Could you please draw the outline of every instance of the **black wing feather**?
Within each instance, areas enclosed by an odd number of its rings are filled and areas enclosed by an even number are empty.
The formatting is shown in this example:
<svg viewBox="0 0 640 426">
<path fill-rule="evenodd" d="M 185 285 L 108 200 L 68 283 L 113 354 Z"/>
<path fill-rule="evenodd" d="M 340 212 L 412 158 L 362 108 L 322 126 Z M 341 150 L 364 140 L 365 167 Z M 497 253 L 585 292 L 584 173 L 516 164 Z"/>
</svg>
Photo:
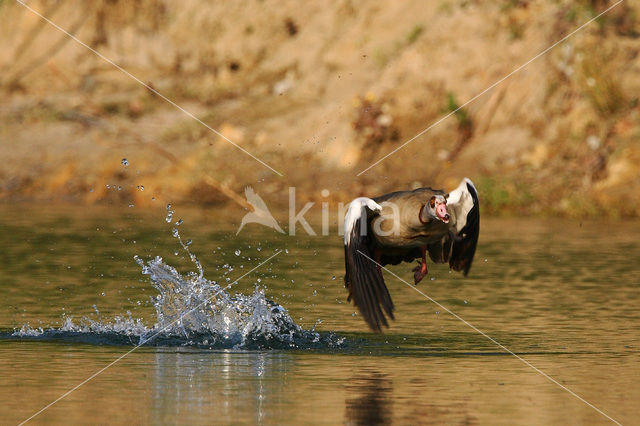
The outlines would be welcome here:
<svg viewBox="0 0 640 426">
<path fill-rule="evenodd" d="M 361 235 L 362 219 L 358 219 L 351 232 L 349 244 L 345 246 L 345 286 L 349 292 L 348 300 L 353 302 L 360 312 L 366 322 L 373 331 L 380 332 L 382 326 L 388 327 L 387 317 L 394 319 L 393 311 L 394 306 L 380 270 L 372 260 L 374 257 L 370 248 L 369 235 Z"/>
<path fill-rule="evenodd" d="M 467 184 L 467 188 L 473 199 L 474 205 L 467 215 L 465 226 L 454 241 L 451 256 L 449 260 L 450 268 L 458 271 L 462 271 L 466 277 L 470 269 L 475 253 L 479 235 L 480 218 L 479 213 L 479 204 L 478 195 L 473 185 Z"/>
</svg>

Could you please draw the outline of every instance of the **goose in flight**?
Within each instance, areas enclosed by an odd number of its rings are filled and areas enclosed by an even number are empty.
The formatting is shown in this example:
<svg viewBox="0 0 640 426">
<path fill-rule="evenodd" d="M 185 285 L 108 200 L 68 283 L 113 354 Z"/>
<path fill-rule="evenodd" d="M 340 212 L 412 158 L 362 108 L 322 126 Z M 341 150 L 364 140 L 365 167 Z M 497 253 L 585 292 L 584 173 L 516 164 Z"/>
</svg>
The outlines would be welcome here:
<svg viewBox="0 0 640 426">
<path fill-rule="evenodd" d="M 479 204 L 477 191 L 471 180 L 465 178 L 456 189 L 448 193 L 430 188 L 421 188 L 410 191 L 399 191 L 373 198 L 360 197 L 350 202 L 345 218 L 344 227 L 345 273 L 344 282 L 349 294 L 347 299 L 353 302 L 370 328 L 376 332 L 381 332 L 381 326 L 388 326 L 387 317 L 393 319 L 394 306 L 383 278 L 381 267 L 390 264 L 394 265 L 419 259 L 417 267 L 413 269 L 415 285 L 427 274 L 426 252 L 435 263 L 448 263 L 451 269 L 468 274 L 476 249 L 479 232 Z"/>
</svg>

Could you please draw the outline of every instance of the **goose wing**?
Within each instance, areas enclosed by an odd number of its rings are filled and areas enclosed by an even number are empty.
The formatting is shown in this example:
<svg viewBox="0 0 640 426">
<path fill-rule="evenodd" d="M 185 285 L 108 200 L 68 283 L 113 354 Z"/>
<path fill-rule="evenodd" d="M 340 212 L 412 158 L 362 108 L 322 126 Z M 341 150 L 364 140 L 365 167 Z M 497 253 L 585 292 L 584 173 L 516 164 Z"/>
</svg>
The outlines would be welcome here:
<svg viewBox="0 0 640 426">
<path fill-rule="evenodd" d="M 344 240 L 345 262 L 345 286 L 349 292 L 348 301 L 352 301 L 358 309 L 366 322 L 373 331 L 381 333 L 381 325 L 388 326 L 387 317 L 394 319 L 393 313 L 394 307 L 380 269 L 374 261 L 374 255 L 371 248 L 373 242 L 371 233 L 370 220 L 378 214 L 382 207 L 369 198 L 360 197 L 350 203 L 345 219 L 345 236 Z"/>
<path fill-rule="evenodd" d="M 470 269 L 475 253 L 479 235 L 480 218 L 479 211 L 479 202 L 477 190 L 471 180 L 465 178 L 457 188 L 449 193 L 447 199 L 447 206 L 448 210 L 452 211 L 455 220 L 450 228 L 452 236 L 452 244 L 448 250 L 450 254 L 448 257 L 450 268 L 457 271 L 462 271 L 466 277 Z"/>
</svg>

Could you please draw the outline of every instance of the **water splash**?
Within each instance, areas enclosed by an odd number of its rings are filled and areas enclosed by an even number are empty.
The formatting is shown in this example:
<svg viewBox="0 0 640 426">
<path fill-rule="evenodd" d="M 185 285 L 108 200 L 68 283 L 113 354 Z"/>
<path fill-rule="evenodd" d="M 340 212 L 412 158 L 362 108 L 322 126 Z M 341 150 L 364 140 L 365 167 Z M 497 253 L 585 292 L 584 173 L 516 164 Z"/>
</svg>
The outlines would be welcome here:
<svg viewBox="0 0 640 426">
<path fill-rule="evenodd" d="M 200 275 L 193 272 L 183 276 L 172 267 L 164 263 L 160 256 L 148 262 L 137 259 L 143 270 L 143 274 L 149 275 L 152 283 L 159 293 L 154 303 L 157 316 L 157 322 L 153 330 L 140 337 L 142 343 L 158 334 L 180 338 L 198 346 L 209 345 L 215 347 L 250 348 L 261 347 L 276 348 L 322 346 L 333 343 L 332 336 L 321 336 L 318 332 L 305 330 L 295 323 L 285 308 L 267 299 L 263 289 L 257 287 L 251 295 L 236 294 L 232 295 L 216 282 L 205 279 L 199 266 Z"/>
<path fill-rule="evenodd" d="M 76 323 L 71 317 L 63 317 L 63 326 L 56 328 L 33 328 L 27 325 L 12 333 L 11 338 L 43 340 L 58 340 L 96 344 L 163 346 L 187 346 L 216 349 L 244 349 L 331 348 L 340 347 L 344 340 L 331 333 L 320 333 L 313 330 L 306 330 L 296 324 L 284 307 L 268 299 L 263 288 L 256 287 L 252 294 L 232 294 L 228 291 L 235 281 L 223 288 L 218 282 L 205 278 L 203 266 L 189 249 L 190 241 L 184 242 L 175 227 L 172 233 L 189 256 L 197 270 L 182 274 L 158 256 L 146 262 L 136 255 L 135 259 L 158 293 L 152 302 L 156 312 L 156 323 L 148 328 L 142 320 L 133 318 L 130 313 L 123 317 L 116 317 L 110 322 L 85 318 Z"/>
</svg>

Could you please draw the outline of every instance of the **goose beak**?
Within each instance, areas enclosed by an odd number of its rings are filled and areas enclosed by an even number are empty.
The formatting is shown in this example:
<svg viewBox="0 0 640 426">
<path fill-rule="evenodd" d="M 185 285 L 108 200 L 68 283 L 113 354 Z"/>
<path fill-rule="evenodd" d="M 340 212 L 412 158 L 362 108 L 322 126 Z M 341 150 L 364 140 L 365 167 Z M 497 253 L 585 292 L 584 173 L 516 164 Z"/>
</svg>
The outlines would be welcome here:
<svg viewBox="0 0 640 426">
<path fill-rule="evenodd" d="M 446 205 L 445 203 L 438 203 L 436 207 L 436 214 L 441 221 L 445 223 L 448 223 L 450 217 L 447 210 Z"/>
</svg>

